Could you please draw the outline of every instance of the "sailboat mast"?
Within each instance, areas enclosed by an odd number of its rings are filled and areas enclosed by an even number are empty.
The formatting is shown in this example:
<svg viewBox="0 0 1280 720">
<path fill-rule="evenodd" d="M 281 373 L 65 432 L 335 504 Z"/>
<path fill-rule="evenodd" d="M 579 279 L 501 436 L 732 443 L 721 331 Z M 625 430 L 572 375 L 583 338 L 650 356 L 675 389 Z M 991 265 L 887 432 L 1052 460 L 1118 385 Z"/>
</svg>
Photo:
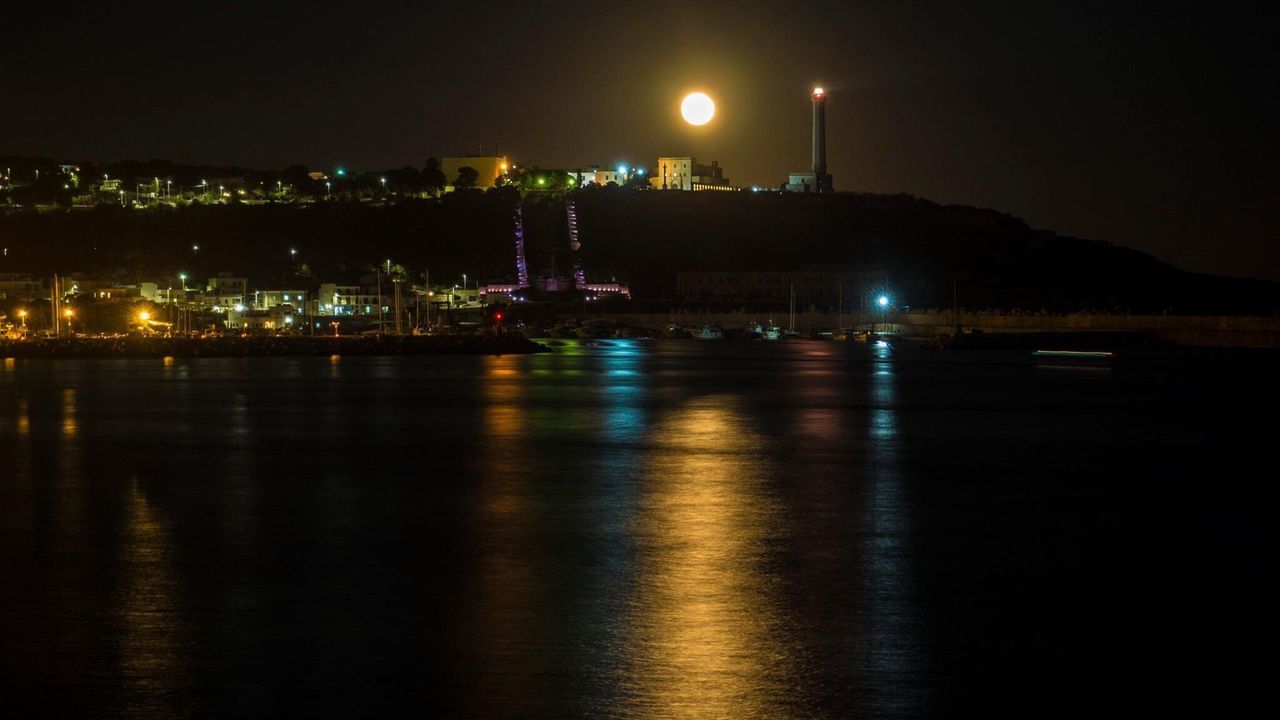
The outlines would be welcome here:
<svg viewBox="0 0 1280 720">
<path fill-rule="evenodd" d="M 795 303 L 794 282 L 792 281 L 790 288 L 790 300 L 789 323 L 788 331 L 792 333 L 794 332 L 795 311 Z"/>
</svg>

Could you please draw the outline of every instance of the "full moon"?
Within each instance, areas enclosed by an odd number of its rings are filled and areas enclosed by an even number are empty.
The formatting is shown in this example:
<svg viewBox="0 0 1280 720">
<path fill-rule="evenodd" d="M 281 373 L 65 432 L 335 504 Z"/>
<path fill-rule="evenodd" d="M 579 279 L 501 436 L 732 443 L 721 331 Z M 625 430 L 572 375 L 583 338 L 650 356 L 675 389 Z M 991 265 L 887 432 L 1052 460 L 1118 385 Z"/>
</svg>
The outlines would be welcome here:
<svg viewBox="0 0 1280 720">
<path fill-rule="evenodd" d="M 681 104 L 681 113 L 685 121 L 692 125 L 699 126 L 704 125 L 712 119 L 715 113 L 715 105 L 711 98 L 703 93 L 697 92 L 686 95 Z"/>
</svg>

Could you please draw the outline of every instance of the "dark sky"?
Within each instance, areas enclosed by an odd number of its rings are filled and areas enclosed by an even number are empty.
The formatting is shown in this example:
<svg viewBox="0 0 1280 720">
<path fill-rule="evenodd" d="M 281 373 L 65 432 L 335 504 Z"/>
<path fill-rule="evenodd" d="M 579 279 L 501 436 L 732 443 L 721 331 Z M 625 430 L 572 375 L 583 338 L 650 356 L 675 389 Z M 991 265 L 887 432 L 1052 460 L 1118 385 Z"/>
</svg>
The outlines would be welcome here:
<svg viewBox="0 0 1280 720">
<path fill-rule="evenodd" d="M 1024 218 L 1035 226 L 1135 247 L 1189 269 L 1280 279 L 1279 84 L 1272 68 L 1275 14 L 1171 3 L 658 2 L 346 2 L 340 3 L 134 2 L 0 4 L 0 154 L 43 155 L 65 160 L 171 159 L 190 163 L 364 168 L 421 165 L 427 156 L 496 149 L 523 163 L 549 167 L 648 161 L 662 153 L 719 160 L 735 184 L 777 183 L 808 165 L 809 89 L 816 83 L 828 88 L 829 164 L 838 189 L 909 193 L 942 202 L 995 208 Z M 695 87 L 716 98 L 719 117 L 696 133 L 678 121 L 678 100 Z"/>
</svg>

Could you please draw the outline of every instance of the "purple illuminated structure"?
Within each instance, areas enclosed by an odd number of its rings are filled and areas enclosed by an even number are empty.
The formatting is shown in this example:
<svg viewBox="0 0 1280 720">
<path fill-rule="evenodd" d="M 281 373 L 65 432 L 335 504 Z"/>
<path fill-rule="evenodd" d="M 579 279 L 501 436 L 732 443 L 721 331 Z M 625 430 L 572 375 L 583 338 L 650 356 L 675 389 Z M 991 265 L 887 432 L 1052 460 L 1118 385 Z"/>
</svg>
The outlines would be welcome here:
<svg viewBox="0 0 1280 720">
<path fill-rule="evenodd" d="M 522 203 L 517 202 L 514 211 L 514 229 L 516 256 L 516 264 L 519 288 L 530 287 L 525 248 L 522 215 Z"/>
<path fill-rule="evenodd" d="M 573 200 L 566 200 L 567 219 L 571 250 L 573 254 L 574 275 L 575 287 L 582 290 L 585 286 L 585 275 L 579 254 L 580 244 L 577 223 L 576 209 Z"/>
</svg>

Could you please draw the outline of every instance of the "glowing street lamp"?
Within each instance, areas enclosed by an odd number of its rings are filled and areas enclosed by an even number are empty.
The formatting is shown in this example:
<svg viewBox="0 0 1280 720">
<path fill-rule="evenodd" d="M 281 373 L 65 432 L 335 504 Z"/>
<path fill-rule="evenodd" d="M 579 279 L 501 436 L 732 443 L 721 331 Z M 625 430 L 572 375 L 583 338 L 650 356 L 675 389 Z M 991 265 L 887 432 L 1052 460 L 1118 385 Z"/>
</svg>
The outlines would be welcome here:
<svg viewBox="0 0 1280 720">
<path fill-rule="evenodd" d="M 877 301 L 878 305 L 882 308 L 886 308 L 889 304 L 890 301 L 887 295 L 880 295 Z"/>
<path fill-rule="evenodd" d="M 26 318 L 28 314 L 25 309 L 18 310 L 18 315 L 21 321 L 22 327 L 25 332 L 26 329 Z"/>
<path fill-rule="evenodd" d="M 72 319 L 74 315 L 74 310 L 71 308 L 66 308 L 63 313 L 65 318 L 67 319 L 67 328 L 69 334 L 74 334 L 72 328 Z"/>
</svg>

